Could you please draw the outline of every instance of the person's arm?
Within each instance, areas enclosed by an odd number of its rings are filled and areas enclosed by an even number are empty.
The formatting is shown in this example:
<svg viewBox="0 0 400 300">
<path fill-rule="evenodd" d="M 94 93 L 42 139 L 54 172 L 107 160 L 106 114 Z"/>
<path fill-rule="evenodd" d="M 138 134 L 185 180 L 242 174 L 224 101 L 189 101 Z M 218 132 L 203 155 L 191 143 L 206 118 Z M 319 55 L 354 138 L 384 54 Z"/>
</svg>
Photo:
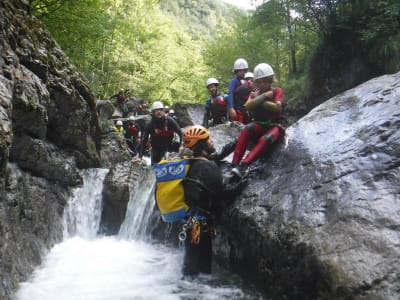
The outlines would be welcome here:
<svg viewBox="0 0 400 300">
<path fill-rule="evenodd" d="M 231 120 L 235 120 L 236 116 L 236 112 L 234 108 L 234 98 L 235 92 L 237 85 L 237 79 L 235 76 L 235 78 L 231 80 L 229 84 L 228 103 L 228 112 Z"/>
<path fill-rule="evenodd" d="M 280 113 L 282 110 L 283 95 L 283 91 L 282 88 L 276 87 L 278 88 L 275 88 L 271 91 L 267 93 L 270 93 L 269 99 L 270 98 L 272 99 L 267 101 L 263 103 L 262 102 L 262 107 L 271 113 Z"/>
<path fill-rule="evenodd" d="M 167 117 L 168 123 L 176 134 L 179 136 L 179 142 L 180 146 L 182 145 L 183 135 L 182 130 L 178 124 L 173 118 L 169 117 Z"/>
<path fill-rule="evenodd" d="M 210 117 L 211 100 L 211 98 L 210 98 L 206 100 L 205 107 L 205 112 L 203 118 L 203 126 L 207 128 L 209 127 L 208 124 Z"/>
<path fill-rule="evenodd" d="M 220 150 L 215 152 L 210 155 L 210 160 L 212 160 L 217 163 L 221 161 L 226 157 L 232 153 L 233 153 L 237 143 L 237 139 L 239 138 L 234 138 L 228 143 L 223 146 Z"/>
<path fill-rule="evenodd" d="M 223 99 L 227 106 L 226 113 L 226 121 L 229 121 L 229 115 L 230 117 L 229 108 L 229 98 L 228 94 L 223 94 Z"/>
</svg>

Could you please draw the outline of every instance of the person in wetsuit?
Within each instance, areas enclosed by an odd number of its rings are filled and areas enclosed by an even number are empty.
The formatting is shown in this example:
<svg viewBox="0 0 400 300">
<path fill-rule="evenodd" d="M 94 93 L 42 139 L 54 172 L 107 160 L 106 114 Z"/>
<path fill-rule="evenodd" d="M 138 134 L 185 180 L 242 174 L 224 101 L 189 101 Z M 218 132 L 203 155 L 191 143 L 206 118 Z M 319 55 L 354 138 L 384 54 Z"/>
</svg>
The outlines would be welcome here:
<svg viewBox="0 0 400 300">
<path fill-rule="evenodd" d="M 182 143 L 182 130 L 174 119 L 165 115 L 165 112 L 163 103 L 159 101 L 155 101 L 152 105 L 151 110 L 152 119 L 146 126 L 142 133 L 141 138 L 141 142 L 139 148 L 139 158 L 142 159 L 143 154 L 145 150 L 150 136 L 151 154 L 151 166 L 159 162 L 165 155 L 169 148 L 172 144 L 175 132 L 179 138 L 179 145 L 183 144 Z"/>
<path fill-rule="evenodd" d="M 215 229 L 217 217 L 219 216 L 223 207 L 231 202 L 244 186 L 245 181 L 239 182 L 234 185 L 224 183 L 221 169 L 212 159 L 212 154 L 216 152 L 213 141 L 210 137 L 210 133 L 205 127 L 198 125 L 187 127 L 183 135 L 183 146 L 192 150 L 191 165 L 187 175 L 183 182 L 185 199 L 186 202 L 190 208 L 189 218 L 184 224 L 185 231 L 184 250 L 183 275 L 197 275 L 201 273 L 211 274 L 212 252 L 212 239 L 215 235 Z"/>
<path fill-rule="evenodd" d="M 218 89 L 219 85 L 219 81 L 215 78 L 209 78 L 206 82 L 206 87 L 210 93 L 210 97 L 206 100 L 205 107 L 205 112 L 203 118 L 203 126 L 207 128 L 210 126 L 208 125 L 214 126 L 219 124 L 223 124 L 224 122 L 228 120 L 227 108 L 228 106 L 228 95 L 226 94 L 220 93 Z M 209 122 L 211 119 L 213 123 L 209 124 Z"/>
<path fill-rule="evenodd" d="M 274 87 L 274 72 L 271 66 L 266 63 L 259 63 L 254 70 L 254 75 L 256 90 L 250 94 L 249 98 L 244 106 L 249 111 L 253 118 L 253 121 L 245 126 L 242 130 L 236 144 L 232 161 L 233 166 L 232 173 L 238 177 L 241 177 L 248 167 L 251 164 L 257 160 L 274 144 L 282 139 L 285 134 L 285 127 L 283 124 L 282 107 L 283 103 L 283 89 L 279 87 Z M 242 159 L 250 142 L 254 142 L 255 146 L 251 149 L 244 159 Z"/>
</svg>

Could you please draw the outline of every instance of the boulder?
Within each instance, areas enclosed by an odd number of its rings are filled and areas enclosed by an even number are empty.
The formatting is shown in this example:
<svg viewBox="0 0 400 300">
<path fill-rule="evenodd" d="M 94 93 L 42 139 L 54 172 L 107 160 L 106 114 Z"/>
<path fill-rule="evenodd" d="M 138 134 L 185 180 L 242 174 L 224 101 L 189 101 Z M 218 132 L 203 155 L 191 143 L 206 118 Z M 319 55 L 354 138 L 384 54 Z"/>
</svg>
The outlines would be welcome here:
<svg viewBox="0 0 400 300">
<path fill-rule="evenodd" d="M 225 211 L 216 241 L 217 259 L 231 269 L 258 286 L 272 299 L 398 299 L 400 295 L 400 238 L 399 232 L 400 216 L 398 207 L 400 202 L 400 100 L 400 73 L 376 78 L 337 96 L 318 106 L 288 129 L 285 141 L 274 150 L 268 158 L 258 162 L 258 171 L 252 174 L 249 185 Z"/>
</svg>

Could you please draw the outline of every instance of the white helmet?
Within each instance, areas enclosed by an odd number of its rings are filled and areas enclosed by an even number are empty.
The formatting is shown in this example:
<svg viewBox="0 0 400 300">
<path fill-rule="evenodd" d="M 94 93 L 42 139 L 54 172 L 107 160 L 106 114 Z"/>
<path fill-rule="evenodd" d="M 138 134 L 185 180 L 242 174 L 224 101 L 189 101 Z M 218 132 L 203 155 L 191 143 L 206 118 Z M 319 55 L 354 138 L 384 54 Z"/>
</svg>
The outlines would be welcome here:
<svg viewBox="0 0 400 300">
<path fill-rule="evenodd" d="M 160 101 L 155 101 L 152 105 L 151 107 L 151 111 L 158 109 L 164 109 L 164 106 L 162 102 Z"/>
<path fill-rule="evenodd" d="M 130 121 L 134 121 L 135 119 L 135 117 L 131 115 L 132 116 L 129 116 L 128 120 Z"/>
<path fill-rule="evenodd" d="M 116 126 L 122 126 L 123 124 L 124 123 L 120 120 L 117 120 L 116 122 Z"/>
<path fill-rule="evenodd" d="M 215 78 L 208 78 L 206 82 L 206 87 L 207 87 L 212 84 L 214 84 L 218 86 L 219 85 L 219 81 Z"/>
<path fill-rule="evenodd" d="M 254 78 L 254 74 L 251 72 L 247 72 L 244 77 L 245 79 L 249 78 L 253 79 Z"/>
<path fill-rule="evenodd" d="M 169 112 L 169 114 L 174 114 L 175 113 L 173 109 L 170 109 Z"/>
<path fill-rule="evenodd" d="M 269 64 L 265 63 L 261 63 L 257 65 L 254 70 L 254 79 L 256 80 L 262 78 L 268 77 L 274 75 L 274 72 L 272 68 Z"/>
<path fill-rule="evenodd" d="M 246 60 L 242 58 L 237 59 L 234 63 L 233 70 L 234 71 L 239 70 L 248 69 L 248 64 Z"/>
</svg>

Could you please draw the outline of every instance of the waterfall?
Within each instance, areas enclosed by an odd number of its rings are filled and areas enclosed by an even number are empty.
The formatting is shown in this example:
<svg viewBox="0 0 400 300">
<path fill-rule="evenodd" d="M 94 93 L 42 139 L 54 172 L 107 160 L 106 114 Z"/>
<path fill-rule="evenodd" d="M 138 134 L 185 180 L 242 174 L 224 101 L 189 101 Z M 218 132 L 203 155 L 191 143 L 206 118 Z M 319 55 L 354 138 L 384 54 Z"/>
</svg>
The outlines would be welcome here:
<svg viewBox="0 0 400 300">
<path fill-rule="evenodd" d="M 95 238 L 98 230 L 100 221 L 102 204 L 102 199 L 103 181 L 109 169 L 88 169 L 82 171 L 83 182 L 83 186 L 75 189 L 72 198 L 67 204 L 64 210 L 64 238 L 77 236 L 89 239 Z"/>
<path fill-rule="evenodd" d="M 145 167 L 142 173 L 142 177 L 138 179 L 140 182 L 140 188 L 130 192 L 130 197 L 125 218 L 121 226 L 119 233 L 119 237 L 125 239 L 147 239 L 146 233 L 148 232 L 149 221 L 155 205 L 154 197 L 155 177 L 150 167 Z"/>
<path fill-rule="evenodd" d="M 153 196 L 154 176 L 151 170 L 143 170 L 138 189 L 131 192 L 125 220 L 117 237 L 103 237 L 97 236 L 101 212 L 103 181 L 108 169 L 91 169 L 82 172 L 83 186 L 75 190 L 64 211 L 64 240 L 52 248 L 45 258 L 42 265 L 35 270 L 29 280 L 20 284 L 20 288 L 15 295 L 16 300 L 131 300 L 143 300 L 162 299 L 171 300 L 194 299 L 230 299 L 251 300 L 264 298 L 250 288 L 246 288 L 238 277 L 221 270 L 216 267 L 212 275 L 202 275 L 193 279 L 182 279 L 181 268 L 183 251 L 146 240 L 150 217 L 155 205 Z"/>
</svg>

